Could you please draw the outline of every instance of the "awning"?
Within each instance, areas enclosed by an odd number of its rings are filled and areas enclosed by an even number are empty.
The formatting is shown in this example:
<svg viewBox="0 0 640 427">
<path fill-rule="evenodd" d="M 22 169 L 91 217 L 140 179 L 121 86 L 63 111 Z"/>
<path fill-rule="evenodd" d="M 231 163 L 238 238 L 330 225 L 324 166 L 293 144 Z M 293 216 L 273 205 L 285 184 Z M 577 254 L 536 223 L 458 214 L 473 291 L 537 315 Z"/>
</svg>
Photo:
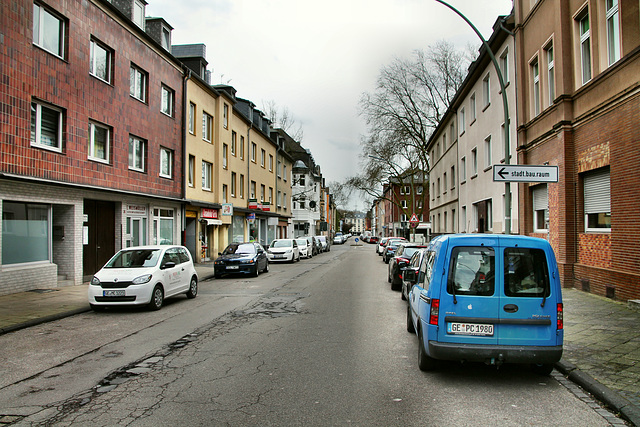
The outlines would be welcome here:
<svg viewBox="0 0 640 427">
<path fill-rule="evenodd" d="M 202 218 L 207 222 L 207 225 L 221 225 L 223 224 L 221 220 L 217 219 Z"/>
</svg>

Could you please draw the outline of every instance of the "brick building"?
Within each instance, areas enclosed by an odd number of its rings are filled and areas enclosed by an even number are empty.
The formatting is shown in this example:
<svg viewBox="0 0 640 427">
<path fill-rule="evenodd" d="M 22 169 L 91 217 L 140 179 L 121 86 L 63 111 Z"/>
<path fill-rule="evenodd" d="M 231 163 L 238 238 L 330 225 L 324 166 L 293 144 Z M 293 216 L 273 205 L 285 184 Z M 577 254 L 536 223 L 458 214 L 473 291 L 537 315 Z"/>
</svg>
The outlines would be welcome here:
<svg viewBox="0 0 640 427">
<path fill-rule="evenodd" d="M 182 120 L 183 67 L 169 52 L 171 28 L 161 17 L 145 22 L 144 3 L 136 0 L 118 1 L 117 5 L 101 0 L 46 1 L 8 0 L 0 4 L 3 39 L 0 50 L 0 209 L 3 223 L 0 254 L 0 294 L 50 286 L 58 281 L 76 285 L 92 275 L 120 247 L 138 244 L 180 243 L 181 201 L 183 197 Z M 158 38 L 154 38 L 145 31 L 146 25 Z"/>
<path fill-rule="evenodd" d="M 556 252 L 563 285 L 622 300 L 640 298 L 640 252 L 636 249 L 640 235 L 640 199 L 636 190 L 640 185 L 640 95 L 640 26 L 638 2 L 630 0 L 546 1 L 518 1 L 514 2 L 517 56 L 518 164 L 556 165 L 559 169 L 559 182 L 552 184 L 519 184 L 520 233 L 548 238 Z"/>
</svg>

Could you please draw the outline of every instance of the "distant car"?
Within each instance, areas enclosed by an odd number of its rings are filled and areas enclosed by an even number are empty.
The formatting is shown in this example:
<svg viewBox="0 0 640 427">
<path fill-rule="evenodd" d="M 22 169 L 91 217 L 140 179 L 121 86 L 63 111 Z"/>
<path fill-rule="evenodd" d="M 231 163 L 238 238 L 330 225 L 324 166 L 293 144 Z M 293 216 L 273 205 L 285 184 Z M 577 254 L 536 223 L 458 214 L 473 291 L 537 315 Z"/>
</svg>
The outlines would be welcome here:
<svg viewBox="0 0 640 427">
<path fill-rule="evenodd" d="M 267 254 L 270 261 L 283 261 L 294 262 L 300 260 L 300 252 L 296 239 L 276 239 L 271 242 Z"/>
<path fill-rule="evenodd" d="M 226 274 L 235 274 L 239 273 L 246 274 L 256 277 L 262 272 L 269 272 L 269 261 L 267 258 L 266 252 L 260 244 L 253 242 L 246 242 L 242 243 L 230 243 L 214 262 L 214 274 L 217 279 Z"/>
<path fill-rule="evenodd" d="M 406 239 L 401 237 L 392 237 L 387 240 L 383 254 L 383 262 L 388 263 L 390 258 L 392 257 L 399 244 L 402 242 L 406 242 Z"/>
<path fill-rule="evenodd" d="M 377 244 L 379 241 L 379 237 L 377 236 L 371 236 L 368 241 L 368 243 L 373 244 Z"/>
<path fill-rule="evenodd" d="M 189 298 L 196 298 L 198 290 L 198 277 L 189 251 L 184 246 L 164 245 L 131 247 L 118 251 L 93 277 L 88 288 L 88 300 L 91 308 L 95 311 L 100 311 L 108 306 L 139 305 L 146 305 L 153 310 L 159 310 L 163 305 L 164 299 L 180 294 L 185 294 Z"/>
<path fill-rule="evenodd" d="M 413 254 L 410 259 L 408 265 L 401 269 L 402 273 L 402 283 L 401 298 L 406 301 L 411 290 L 412 286 L 416 283 L 418 275 L 418 271 L 423 258 L 426 253 L 426 249 L 421 249 Z M 411 272 L 414 274 L 407 274 L 407 272 Z"/>
<path fill-rule="evenodd" d="M 340 245 L 344 243 L 344 241 L 342 235 L 336 235 L 333 240 L 333 244 L 340 244 Z"/>
<path fill-rule="evenodd" d="M 382 237 L 376 246 L 376 253 L 380 256 L 383 254 L 384 248 L 389 237 Z"/>
<path fill-rule="evenodd" d="M 306 258 L 311 258 L 313 255 L 313 248 L 312 243 L 310 243 L 305 237 L 301 237 L 296 239 L 296 241 L 298 245 L 300 253 L 300 256 Z"/>
<path fill-rule="evenodd" d="M 391 285 L 391 290 L 401 290 L 402 284 L 402 269 L 408 266 L 410 259 L 414 253 L 427 248 L 428 244 L 421 244 L 404 242 L 399 244 L 399 245 L 393 256 L 390 258 L 388 268 L 388 281 Z"/>
<path fill-rule="evenodd" d="M 316 236 L 315 236 L 320 242 L 322 246 L 322 252 L 326 252 L 330 251 L 330 245 L 328 240 L 326 236 L 320 235 Z"/>
</svg>

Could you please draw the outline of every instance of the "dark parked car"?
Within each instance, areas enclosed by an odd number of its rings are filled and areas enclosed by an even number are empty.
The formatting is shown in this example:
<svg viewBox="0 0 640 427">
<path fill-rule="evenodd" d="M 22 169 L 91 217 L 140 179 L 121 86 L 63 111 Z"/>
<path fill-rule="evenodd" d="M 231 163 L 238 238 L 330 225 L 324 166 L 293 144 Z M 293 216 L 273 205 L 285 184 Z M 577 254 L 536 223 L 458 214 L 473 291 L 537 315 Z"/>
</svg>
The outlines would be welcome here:
<svg viewBox="0 0 640 427">
<path fill-rule="evenodd" d="M 388 274 L 388 282 L 391 282 L 391 290 L 400 290 L 402 285 L 402 269 L 407 267 L 411 258 L 414 253 L 427 248 L 427 244 L 423 244 L 403 242 L 399 244 L 399 245 L 393 256 L 389 259 Z"/>
<path fill-rule="evenodd" d="M 260 244 L 253 242 L 246 242 L 244 243 L 230 243 L 214 262 L 214 273 L 216 278 L 220 278 L 223 274 L 239 273 L 248 274 L 257 278 L 260 272 L 269 272 L 269 263 L 266 252 Z"/>
<path fill-rule="evenodd" d="M 384 263 L 388 263 L 390 259 L 393 255 L 401 242 L 406 242 L 406 239 L 401 237 L 394 237 L 388 239 L 385 246 L 385 249 L 382 255 Z"/>
<path fill-rule="evenodd" d="M 415 252 L 411 257 L 407 266 L 401 269 L 402 281 L 402 287 L 401 296 L 403 300 L 407 299 L 412 287 L 417 281 L 419 267 L 426 253 L 426 250 L 422 249 Z"/>
</svg>

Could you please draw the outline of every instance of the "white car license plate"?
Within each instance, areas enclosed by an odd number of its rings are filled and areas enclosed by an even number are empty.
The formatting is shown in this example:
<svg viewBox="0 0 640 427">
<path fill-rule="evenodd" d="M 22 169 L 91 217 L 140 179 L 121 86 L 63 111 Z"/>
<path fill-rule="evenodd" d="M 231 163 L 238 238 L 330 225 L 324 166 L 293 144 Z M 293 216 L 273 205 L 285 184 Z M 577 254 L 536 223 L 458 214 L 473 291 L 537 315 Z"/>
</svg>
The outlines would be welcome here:
<svg viewBox="0 0 640 427">
<path fill-rule="evenodd" d="M 274 255 L 274 257 L 273 255 L 274 259 L 284 258 L 284 255 Z"/>
<path fill-rule="evenodd" d="M 494 332 L 494 325 L 490 324 L 459 323 L 452 322 L 447 324 L 447 333 L 452 334 L 466 335 L 485 336 L 493 336 Z"/>
<path fill-rule="evenodd" d="M 125 296 L 125 290 L 104 290 L 103 292 L 103 296 L 106 297 L 116 297 Z"/>
<path fill-rule="evenodd" d="M 228 265 L 227 268 L 229 270 L 235 270 L 239 269 L 239 266 L 233 265 Z"/>
</svg>

